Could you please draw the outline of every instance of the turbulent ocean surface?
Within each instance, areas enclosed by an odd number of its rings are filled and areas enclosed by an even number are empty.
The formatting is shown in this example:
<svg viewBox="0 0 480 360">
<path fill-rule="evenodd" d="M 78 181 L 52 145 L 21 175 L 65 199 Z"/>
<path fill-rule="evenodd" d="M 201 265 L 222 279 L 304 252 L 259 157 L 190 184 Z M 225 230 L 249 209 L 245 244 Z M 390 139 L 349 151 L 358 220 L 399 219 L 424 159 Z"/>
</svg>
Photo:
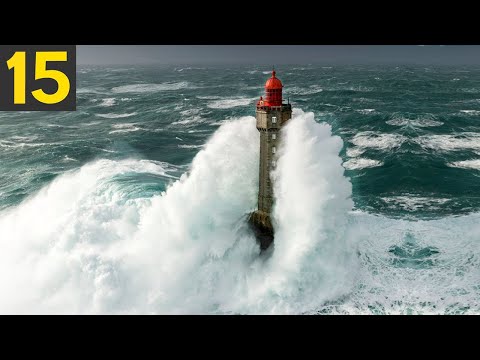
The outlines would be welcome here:
<svg viewBox="0 0 480 360">
<path fill-rule="evenodd" d="M 480 67 L 374 66 L 307 66 L 278 66 L 277 73 L 294 108 L 294 117 L 284 131 L 276 170 L 271 174 L 275 181 L 275 248 L 263 255 L 245 223 L 246 215 L 256 208 L 259 134 L 255 127 L 255 104 L 271 71 L 259 66 L 213 67 L 78 67 L 77 112 L 0 112 L 0 313 L 283 314 L 480 314 L 480 74 Z"/>
</svg>

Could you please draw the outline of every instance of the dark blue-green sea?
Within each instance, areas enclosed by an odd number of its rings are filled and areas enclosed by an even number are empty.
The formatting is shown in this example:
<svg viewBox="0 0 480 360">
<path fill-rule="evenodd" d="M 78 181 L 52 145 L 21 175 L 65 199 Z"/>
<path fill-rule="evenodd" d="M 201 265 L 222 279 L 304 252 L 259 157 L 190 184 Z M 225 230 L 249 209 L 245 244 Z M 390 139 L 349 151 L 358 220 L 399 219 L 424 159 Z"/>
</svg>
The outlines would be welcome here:
<svg viewBox="0 0 480 360">
<path fill-rule="evenodd" d="M 272 69 L 262 66 L 77 66 L 77 110 L 73 112 L 0 112 L 0 313 L 155 314 L 480 314 L 480 67 L 392 66 L 283 65 L 275 69 L 284 86 L 284 98 L 293 105 L 294 116 L 282 130 L 277 166 L 272 173 L 275 203 L 272 215 L 275 229 L 274 247 L 262 254 L 245 219 L 257 207 L 259 135 L 255 125 L 255 104 Z"/>
</svg>

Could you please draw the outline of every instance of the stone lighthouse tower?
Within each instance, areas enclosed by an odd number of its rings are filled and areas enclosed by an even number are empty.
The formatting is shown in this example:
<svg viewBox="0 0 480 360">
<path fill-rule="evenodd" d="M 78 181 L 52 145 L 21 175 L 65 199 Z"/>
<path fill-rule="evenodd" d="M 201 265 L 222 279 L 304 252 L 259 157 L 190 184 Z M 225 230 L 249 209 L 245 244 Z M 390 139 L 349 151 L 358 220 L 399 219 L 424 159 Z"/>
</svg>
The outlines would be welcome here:
<svg viewBox="0 0 480 360">
<path fill-rule="evenodd" d="M 265 85 L 265 98 L 261 97 L 256 106 L 256 126 L 260 133 L 260 155 L 259 178 L 258 209 L 250 215 L 249 221 L 260 243 L 261 249 L 264 250 L 268 248 L 273 240 L 274 233 L 270 215 L 273 203 L 273 183 L 270 174 L 276 165 L 278 147 L 281 140 L 280 133 L 281 128 L 291 119 L 292 112 L 290 104 L 283 104 L 282 94 L 283 84 L 276 76 L 275 70 L 273 70 L 271 78 L 268 79 Z"/>
</svg>

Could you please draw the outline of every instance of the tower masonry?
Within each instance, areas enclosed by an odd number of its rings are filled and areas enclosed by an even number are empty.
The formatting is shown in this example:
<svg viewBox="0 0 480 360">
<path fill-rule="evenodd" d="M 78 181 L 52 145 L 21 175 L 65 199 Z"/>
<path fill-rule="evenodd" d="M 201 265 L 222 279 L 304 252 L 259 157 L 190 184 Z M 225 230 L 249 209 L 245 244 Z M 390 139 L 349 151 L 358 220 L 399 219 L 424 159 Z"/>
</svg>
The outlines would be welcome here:
<svg viewBox="0 0 480 360">
<path fill-rule="evenodd" d="M 263 250 L 267 249 L 273 240 L 274 231 L 270 216 L 273 203 L 273 182 L 270 175 L 272 170 L 276 167 L 278 149 L 281 139 L 280 129 L 291 119 L 292 111 L 290 103 L 284 104 L 282 96 L 283 84 L 276 76 L 276 72 L 272 70 L 272 76 L 267 81 L 265 85 L 265 98 L 261 97 L 256 106 L 256 126 L 260 133 L 259 191 L 258 196 L 258 210 L 251 214 L 249 221 Z"/>
</svg>

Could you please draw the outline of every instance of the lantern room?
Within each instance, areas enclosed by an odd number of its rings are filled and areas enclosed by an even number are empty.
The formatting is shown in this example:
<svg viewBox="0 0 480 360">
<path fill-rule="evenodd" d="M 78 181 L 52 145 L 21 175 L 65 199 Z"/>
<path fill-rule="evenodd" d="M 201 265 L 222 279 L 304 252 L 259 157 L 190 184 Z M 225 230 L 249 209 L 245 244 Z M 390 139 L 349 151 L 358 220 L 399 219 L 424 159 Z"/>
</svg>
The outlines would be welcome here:
<svg viewBox="0 0 480 360">
<path fill-rule="evenodd" d="M 282 91 L 283 85 L 281 81 L 276 77 L 276 71 L 273 69 L 271 78 L 268 79 L 265 85 L 265 100 L 261 97 L 259 102 L 258 102 L 257 106 L 282 106 Z"/>
</svg>

